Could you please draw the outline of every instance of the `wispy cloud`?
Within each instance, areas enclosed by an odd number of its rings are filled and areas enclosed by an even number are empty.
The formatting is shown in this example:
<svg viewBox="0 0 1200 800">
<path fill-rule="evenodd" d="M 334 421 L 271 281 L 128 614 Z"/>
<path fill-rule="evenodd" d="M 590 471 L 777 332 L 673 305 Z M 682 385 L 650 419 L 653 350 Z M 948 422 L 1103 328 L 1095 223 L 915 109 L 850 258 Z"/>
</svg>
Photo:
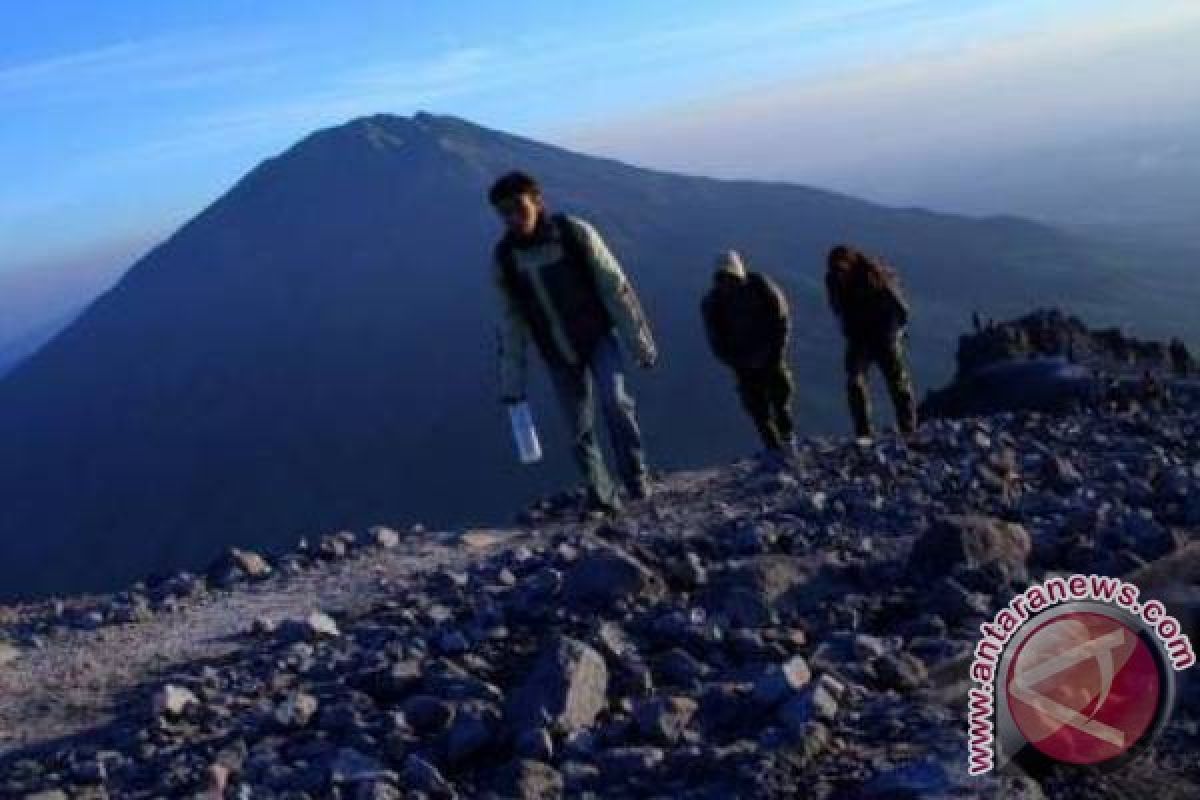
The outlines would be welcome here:
<svg viewBox="0 0 1200 800">
<path fill-rule="evenodd" d="M 1197 116 L 1200 86 L 1187 79 L 1200 65 L 1191 43 L 1200 29 L 1200 4 L 1164 0 L 1153 17 L 1127 7 L 1111 7 L 1080 22 L 1077 16 L 1007 36 L 977 36 L 953 46 L 930 48 L 924 52 L 886 52 L 854 69 L 795 76 L 752 87 L 726 91 L 697 102 L 678 103 L 585 126 L 561 126 L 560 131 L 569 143 L 642 163 L 671 168 L 741 177 L 826 178 L 840 170 L 884 166 L 917 158 L 945 159 L 1005 147 L 1022 147 L 1064 135 L 1085 139 L 1104 129 L 1169 122 L 1184 116 Z"/>
<path fill-rule="evenodd" d="M 95 48 L 0 67 L 0 101 L 9 102 L 30 98 L 59 102 L 83 99 L 90 96 L 108 98 L 128 92 L 163 91 L 227 84 L 268 73 L 274 66 L 261 59 L 278 51 L 279 44 L 261 35 L 232 36 L 214 29 L 115 42 Z"/>
<path fill-rule="evenodd" d="M 690 59 L 712 60 L 775 49 L 789 52 L 794 49 L 798 32 L 817 33 L 824 29 L 884 19 L 891 15 L 925 13 L 932 4 L 929 0 L 873 0 L 848 9 L 829 8 L 792 10 L 777 14 L 751 15 L 732 13 L 716 21 L 634 31 L 628 35 L 590 38 L 580 36 L 578 31 L 550 31 L 534 37 L 518 37 L 502 46 L 459 45 L 429 56 L 379 60 L 354 68 L 331 71 L 323 82 L 271 99 L 257 99 L 200 113 L 184 119 L 180 135 L 141 146 L 142 156 L 165 158 L 185 154 L 193 147 L 209 153 L 287 136 L 295 137 L 314 127 L 381 110 L 402 110 L 447 103 L 463 97 L 530 97 L 532 86 L 543 92 L 602 75 L 614 80 L 659 66 L 682 63 Z M 638 92 L 626 92 L 631 101 Z M 531 106 L 525 99 L 515 105 Z"/>
</svg>

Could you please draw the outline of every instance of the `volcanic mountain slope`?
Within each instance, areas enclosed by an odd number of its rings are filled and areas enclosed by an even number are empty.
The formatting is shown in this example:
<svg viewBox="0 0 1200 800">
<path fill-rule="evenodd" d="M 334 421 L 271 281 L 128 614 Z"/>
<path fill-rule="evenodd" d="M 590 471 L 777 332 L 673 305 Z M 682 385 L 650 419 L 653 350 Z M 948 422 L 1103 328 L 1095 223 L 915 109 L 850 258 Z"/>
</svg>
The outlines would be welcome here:
<svg viewBox="0 0 1200 800">
<path fill-rule="evenodd" d="M 540 176 L 557 208 L 583 213 L 603 230 L 641 292 L 663 353 L 661 370 L 635 379 L 651 459 L 660 466 L 720 463 L 743 451 L 753 435 L 725 375 L 706 351 L 697 309 L 715 251 L 732 246 L 783 281 L 795 305 L 799 419 L 809 431 L 844 427 L 839 341 L 821 294 L 821 260 L 830 244 L 846 238 L 886 254 L 902 269 L 917 308 L 913 334 L 919 380 L 949 361 L 955 333 L 972 305 L 986 302 L 988 313 L 1005 314 L 1039 303 L 1062 303 L 1100 319 L 1133 314 L 1130 272 L 1111 268 L 1078 241 L 1047 228 L 1013 219 L 979 220 L 883 207 L 794 185 L 709 180 L 643 170 L 488 130 L 454 118 L 419 114 L 412 118 L 379 115 L 318 132 L 250 172 L 230 191 L 152 251 L 45 347 L 0 381 L 0 598 L 113 588 L 142 574 L 205 563 L 228 544 L 275 549 L 297 535 L 408 517 L 455 525 L 492 518 L 572 475 L 556 406 L 538 382 L 532 400 L 550 455 L 543 468 L 518 468 L 495 391 L 494 326 L 496 304 L 486 264 L 499 226 L 483 199 L 486 188 L 499 173 L 520 166 Z"/>
<path fill-rule="evenodd" d="M 0 682 L 0 793 L 7 797 L 265 797 L 806 797 L 1186 798 L 1198 796 L 1199 695 L 1193 669 L 1184 673 L 1172 722 L 1142 759 L 1116 773 L 965 776 L 968 662 L 980 628 L 1017 589 L 1054 571 L 1129 575 L 1196 634 L 1200 572 L 1200 412 L 1176 409 L 1058 418 L 1024 414 L 929 424 L 912 443 L 805 439 L 795 465 L 777 473 L 752 462 L 669 476 L 657 494 L 612 523 L 577 523 L 563 515 L 563 497 L 537 503 L 514 529 L 340 533 L 270 559 L 239 550 L 216 562 L 206 578 L 184 574 L 112 594 L 4 608 Z"/>
</svg>

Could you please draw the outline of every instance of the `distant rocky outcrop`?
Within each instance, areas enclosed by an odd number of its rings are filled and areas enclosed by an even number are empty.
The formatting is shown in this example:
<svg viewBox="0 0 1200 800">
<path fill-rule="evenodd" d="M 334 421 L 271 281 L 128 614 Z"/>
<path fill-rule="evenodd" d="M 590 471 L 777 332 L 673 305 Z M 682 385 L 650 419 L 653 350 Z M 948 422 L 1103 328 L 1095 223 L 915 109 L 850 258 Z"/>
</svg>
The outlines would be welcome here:
<svg viewBox="0 0 1200 800">
<path fill-rule="evenodd" d="M 956 375 L 947 387 L 930 391 L 920 405 L 923 418 L 965 416 L 1024 410 L 1061 412 L 1108 403 L 1126 406 L 1140 402 L 1156 408 L 1169 401 L 1171 383 L 1190 379 L 1196 367 L 1185 345 L 1178 340 L 1168 343 L 1136 338 L 1117 328 L 1091 329 L 1080 319 L 1056 309 L 1043 309 L 1003 323 L 973 317 L 973 331 L 960 337 L 956 355 Z M 1196 390 L 1189 382 L 1178 387 L 1185 393 Z"/>
<path fill-rule="evenodd" d="M 1058 309 L 1041 309 L 1010 321 L 1002 322 L 975 320 L 978 326 L 973 332 L 960 337 L 956 358 L 958 376 L 963 376 L 1000 362 L 1027 359 L 1061 357 L 1072 363 L 1112 373 L 1140 373 L 1146 370 L 1166 370 L 1170 367 L 1168 343 L 1139 339 L 1118 328 L 1091 329 L 1077 316 L 1069 315 Z"/>
</svg>

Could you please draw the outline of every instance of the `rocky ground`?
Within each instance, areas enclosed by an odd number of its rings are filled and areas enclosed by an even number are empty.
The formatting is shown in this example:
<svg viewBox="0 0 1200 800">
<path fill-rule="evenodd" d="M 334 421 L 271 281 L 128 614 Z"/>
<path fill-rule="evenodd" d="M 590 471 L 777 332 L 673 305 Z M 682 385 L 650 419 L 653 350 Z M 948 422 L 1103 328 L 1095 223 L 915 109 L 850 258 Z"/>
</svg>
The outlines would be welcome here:
<svg viewBox="0 0 1200 800">
<path fill-rule="evenodd" d="M 181 574 L 110 596 L 63 599 L 0 612 L 0 796 L 43 798 L 158 797 L 304 798 L 489 797 L 1144 798 L 1200 797 L 1200 690 L 1185 672 L 1178 711 L 1153 750 L 1117 774 L 966 777 L 965 712 L 968 662 L 980 623 L 994 614 L 1011 593 L 1050 570 L 1136 575 L 1177 616 L 1194 620 L 1200 571 L 1200 412 L 1178 409 L 1152 415 L 1138 411 L 1053 418 L 1030 414 L 928 424 L 912 442 L 806 439 L 793 466 L 780 470 L 749 460 L 722 469 L 665 476 L 656 495 L 616 521 L 580 521 L 569 511 L 573 497 L 553 498 L 528 509 L 512 529 L 444 533 L 380 528 L 332 535 L 279 557 L 232 551 L 202 575 Z"/>
</svg>

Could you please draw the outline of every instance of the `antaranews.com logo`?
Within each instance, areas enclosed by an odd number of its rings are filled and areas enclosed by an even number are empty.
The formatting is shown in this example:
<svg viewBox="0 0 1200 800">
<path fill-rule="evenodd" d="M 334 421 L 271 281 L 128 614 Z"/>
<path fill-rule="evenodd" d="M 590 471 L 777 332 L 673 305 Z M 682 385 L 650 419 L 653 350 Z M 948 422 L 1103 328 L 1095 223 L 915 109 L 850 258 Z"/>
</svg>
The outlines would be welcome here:
<svg viewBox="0 0 1200 800">
<path fill-rule="evenodd" d="M 1053 763 L 1105 768 L 1117 767 L 1143 751 L 1164 727 L 1174 706 L 1175 674 L 1195 664 L 1193 649 L 1179 622 L 1156 600 L 1139 603 L 1140 588 L 1117 578 L 1078 574 L 1051 578 L 1020 593 L 988 623 L 983 624 L 971 667 L 972 687 L 968 694 L 969 774 L 980 775 L 1013 761 L 1028 768 Z"/>
</svg>

